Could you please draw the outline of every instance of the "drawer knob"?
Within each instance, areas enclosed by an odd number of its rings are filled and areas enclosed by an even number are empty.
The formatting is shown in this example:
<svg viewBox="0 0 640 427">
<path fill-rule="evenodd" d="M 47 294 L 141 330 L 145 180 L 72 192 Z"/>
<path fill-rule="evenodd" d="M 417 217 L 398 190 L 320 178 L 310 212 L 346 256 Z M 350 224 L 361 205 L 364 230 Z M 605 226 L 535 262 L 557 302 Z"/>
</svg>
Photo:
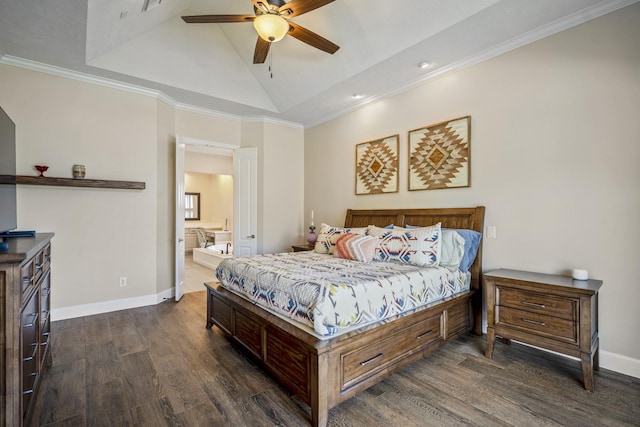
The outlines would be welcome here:
<svg viewBox="0 0 640 427">
<path fill-rule="evenodd" d="M 527 301 L 523 301 L 521 302 L 524 306 L 525 305 L 538 308 L 545 308 L 547 307 L 543 304 L 535 303 Z"/>
<path fill-rule="evenodd" d="M 521 318 L 522 321 L 524 322 L 533 324 L 541 326 L 545 326 L 547 325 L 543 322 L 541 322 L 525 318 Z"/>
<path fill-rule="evenodd" d="M 383 356 L 383 353 L 380 353 L 375 356 L 367 360 L 360 362 L 361 367 L 362 366 L 365 366 L 370 363 L 378 359 Z"/>
</svg>

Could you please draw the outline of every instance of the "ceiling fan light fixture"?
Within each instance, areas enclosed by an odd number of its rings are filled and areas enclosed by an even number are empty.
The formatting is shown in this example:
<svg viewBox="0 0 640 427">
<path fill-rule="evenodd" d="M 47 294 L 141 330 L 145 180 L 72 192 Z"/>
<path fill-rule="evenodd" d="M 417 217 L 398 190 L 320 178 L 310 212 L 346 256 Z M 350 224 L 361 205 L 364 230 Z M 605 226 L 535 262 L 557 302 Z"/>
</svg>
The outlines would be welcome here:
<svg viewBox="0 0 640 427">
<path fill-rule="evenodd" d="M 276 42 L 281 40 L 286 35 L 289 30 L 289 23 L 281 16 L 274 14 L 262 14 L 257 16 L 253 22 L 254 28 L 262 39 L 269 42 Z"/>
</svg>

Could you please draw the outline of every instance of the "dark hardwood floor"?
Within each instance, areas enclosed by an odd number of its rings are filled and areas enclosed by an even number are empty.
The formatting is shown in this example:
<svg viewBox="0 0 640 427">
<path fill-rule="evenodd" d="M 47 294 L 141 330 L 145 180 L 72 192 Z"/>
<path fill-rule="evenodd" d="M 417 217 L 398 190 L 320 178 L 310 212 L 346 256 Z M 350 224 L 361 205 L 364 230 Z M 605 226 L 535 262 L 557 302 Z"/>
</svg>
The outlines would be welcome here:
<svg viewBox="0 0 640 427">
<path fill-rule="evenodd" d="M 186 294 L 180 303 L 168 301 L 158 305 L 62 321 L 53 322 L 53 365 L 42 381 L 31 425 L 82 426 L 86 425 L 123 426 L 296 426 L 309 425 L 309 408 L 283 389 L 240 351 L 231 345 L 217 328 L 205 329 L 205 291 Z M 605 370 L 595 373 L 595 394 L 583 390 L 580 364 L 576 361 L 515 344 L 508 346 L 497 342 L 493 360 L 483 357 L 485 338 L 468 335 L 446 346 L 331 410 L 329 416 L 331 426 L 453 426 L 466 425 L 489 426 L 640 426 L 640 380 Z"/>
</svg>

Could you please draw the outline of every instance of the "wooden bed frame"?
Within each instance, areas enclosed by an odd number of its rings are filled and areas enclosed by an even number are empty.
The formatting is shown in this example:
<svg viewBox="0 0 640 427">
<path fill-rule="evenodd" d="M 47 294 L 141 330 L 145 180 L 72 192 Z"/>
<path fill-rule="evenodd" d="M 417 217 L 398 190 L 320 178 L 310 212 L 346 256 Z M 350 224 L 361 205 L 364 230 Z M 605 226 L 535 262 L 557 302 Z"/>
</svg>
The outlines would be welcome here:
<svg viewBox="0 0 640 427">
<path fill-rule="evenodd" d="M 333 338 L 321 340 L 316 337 L 245 299 L 223 288 L 216 282 L 207 283 L 207 328 L 217 325 L 224 333 L 258 359 L 267 371 L 311 407 L 311 421 L 313 426 L 326 426 L 329 409 L 382 380 L 396 371 L 430 353 L 444 344 L 473 329 L 476 334 L 481 334 L 482 298 L 481 280 L 482 248 L 481 244 L 476 259 L 470 270 L 472 276 L 470 292 L 388 319 L 372 324 Z M 347 210 L 345 227 L 385 226 L 392 224 L 399 226 L 411 225 L 426 226 L 441 222 L 443 227 L 470 229 L 483 232 L 484 207 L 467 208 L 390 210 Z"/>
</svg>

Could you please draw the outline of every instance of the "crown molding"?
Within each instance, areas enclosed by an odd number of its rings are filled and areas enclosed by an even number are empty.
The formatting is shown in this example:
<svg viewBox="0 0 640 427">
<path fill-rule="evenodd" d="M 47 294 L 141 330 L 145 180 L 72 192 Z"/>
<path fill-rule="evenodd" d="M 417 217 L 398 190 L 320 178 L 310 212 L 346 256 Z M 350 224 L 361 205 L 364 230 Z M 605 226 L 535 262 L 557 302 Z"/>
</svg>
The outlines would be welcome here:
<svg viewBox="0 0 640 427">
<path fill-rule="evenodd" d="M 269 123 L 299 129 L 305 128 L 300 124 L 265 116 L 260 117 L 256 116 L 244 117 L 206 108 L 178 102 L 161 91 L 106 78 L 71 70 L 56 66 L 8 55 L 5 55 L 0 58 L 0 64 L 22 68 L 70 79 L 82 82 L 106 87 L 155 98 L 178 110 L 196 113 L 212 117 L 241 122 L 254 122 Z"/>
<path fill-rule="evenodd" d="M 243 117 L 242 120 L 243 123 L 254 123 L 256 122 L 261 123 L 265 123 L 288 127 L 295 129 L 300 129 L 304 130 L 305 126 L 301 124 L 293 122 L 266 116 L 250 116 L 246 117 Z"/>
</svg>

